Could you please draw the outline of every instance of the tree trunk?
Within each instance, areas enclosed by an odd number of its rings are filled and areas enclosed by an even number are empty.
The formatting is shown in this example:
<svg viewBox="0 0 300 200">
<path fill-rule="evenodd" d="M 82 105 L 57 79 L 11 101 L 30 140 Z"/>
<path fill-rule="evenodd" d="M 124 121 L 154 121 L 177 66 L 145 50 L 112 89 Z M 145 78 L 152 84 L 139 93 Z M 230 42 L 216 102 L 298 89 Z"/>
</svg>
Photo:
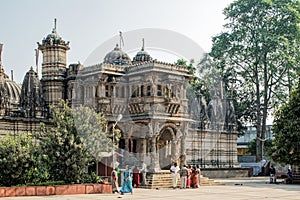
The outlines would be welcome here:
<svg viewBox="0 0 300 200">
<path fill-rule="evenodd" d="M 263 111 L 262 115 L 263 115 L 261 131 L 261 144 L 262 156 L 262 160 L 264 157 L 264 145 L 266 129 L 267 114 L 268 110 L 269 94 L 272 91 L 269 91 L 269 88 L 271 88 L 272 86 L 269 87 L 268 79 L 268 74 L 267 59 L 267 51 L 264 55 L 263 59 L 264 67 L 264 94 L 263 96 L 264 100 L 263 105 Z"/>
<path fill-rule="evenodd" d="M 256 111 L 257 115 L 256 124 L 257 137 L 256 142 L 256 161 L 258 162 L 262 160 L 262 144 L 260 139 L 261 137 L 261 116 L 260 99 L 260 86 L 259 82 L 258 67 L 258 63 L 256 63 L 255 73 L 256 87 Z"/>
</svg>

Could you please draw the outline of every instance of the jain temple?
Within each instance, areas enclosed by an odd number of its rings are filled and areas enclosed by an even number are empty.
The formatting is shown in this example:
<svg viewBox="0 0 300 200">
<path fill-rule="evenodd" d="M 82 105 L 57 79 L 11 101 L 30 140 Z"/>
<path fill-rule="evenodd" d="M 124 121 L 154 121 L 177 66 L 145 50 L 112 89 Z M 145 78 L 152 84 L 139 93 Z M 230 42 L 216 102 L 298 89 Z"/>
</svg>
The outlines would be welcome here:
<svg viewBox="0 0 300 200">
<path fill-rule="evenodd" d="M 40 131 L 40 122 L 47 123 L 51 113 L 49 105 L 58 103 L 60 99 L 68 100 L 71 107 L 86 106 L 91 107 L 97 112 L 102 112 L 107 120 L 108 124 L 108 130 L 115 128 L 122 131 L 117 150 L 117 161 L 123 166 L 132 162 L 144 161 L 152 170 L 157 171 L 168 168 L 175 161 L 181 164 L 198 164 L 203 168 L 231 168 L 238 166 L 237 157 L 237 135 L 235 122 L 234 108 L 231 99 L 222 95 L 215 94 L 208 103 L 202 94 L 195 95 L 192 99 L 187 96 L 187 90 L 189 86 L 189 82 L 193 77 L 187 67 L 158 61 L 152 58 L 150 54 L 145 50 L 144 44 L 132 59 L 123 51 L 120 45 L 112 46 L 112 50 L 106 54 L 103 61 L 90 66 L 84 66 L 80 63 L 72 64 L 67 63 L 66 54 L 70 48 L 68 43 L 56 32 L 56 24 L 51 33 L 45 36 L 37 45 L 37 51 L 42 52 L 41 78 L 36 71 L 31 67 L 24 77 L 22 85 L 15 82 L 5 72 L 0 59 L 0 134 L 19 134 Z M 116 121 L 120 113 L 122 118 Z"/>
</svg>

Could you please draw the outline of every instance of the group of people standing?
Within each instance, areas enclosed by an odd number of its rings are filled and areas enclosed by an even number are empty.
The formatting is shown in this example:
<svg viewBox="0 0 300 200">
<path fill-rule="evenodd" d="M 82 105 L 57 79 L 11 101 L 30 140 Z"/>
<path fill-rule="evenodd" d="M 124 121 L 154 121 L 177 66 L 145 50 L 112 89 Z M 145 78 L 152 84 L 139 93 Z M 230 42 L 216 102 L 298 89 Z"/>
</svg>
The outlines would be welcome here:
<svg viewBox="0 0 300 200">
<path fill-rule="evenodd" d="M 177 186 L 177 184 L 180 177 L 181 183 L 181 189 L 192 188 L 198 188 L 200 185 L 200 181 L 201 171 L 199 165 L 197 165 L 192 167 L 191 165 L 185 166 L 187 165 L 183 165 L 181 169 L 177 166 L 177 163 L 174 163 L 172 167 L 171 165 L 170 171 L 172 174 L 172 186 L 174 190 Z"/>
<path fill-rule="evenodd" d="M 133 193 L 133 187 L 139 187 L 142 183 L 142 185 L 146 185 L 147 183 L 146 176 L 147 170 L 147 166 L 143 161 L 141 169 L 136 166 L 132 169 L 134 170 L 130 170 L 128 165 L 126 165 L 123 177 L 123 180 L 122 187 L 119 191 L 120 180 L 120 173 L 121 173 L 119 169 L 113 169 L 111 176 L 112 182 L 112 186 L 114 194 L 115 192 L 120 193 L 122 195 L 125 193 Z"/>
</svg>

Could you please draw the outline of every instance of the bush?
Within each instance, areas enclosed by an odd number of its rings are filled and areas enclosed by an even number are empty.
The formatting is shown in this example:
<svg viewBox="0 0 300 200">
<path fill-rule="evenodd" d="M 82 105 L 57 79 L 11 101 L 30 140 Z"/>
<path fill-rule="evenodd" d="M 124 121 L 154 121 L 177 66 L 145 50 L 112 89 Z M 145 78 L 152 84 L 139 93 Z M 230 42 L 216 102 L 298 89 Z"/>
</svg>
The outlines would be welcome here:
<svg viewBox="0 0 300 200">
<path fill-rule="evenodd" d="M 82 177 L 82 183 L 103 183 L 103 181 L 101 177 L 96 175 L 97 174 L 93 172 L 90 174 L 83 174 Z"/>
<path fill-rule="evenodd" d="M 21 184 L 25 184 L 32 181 L 33 177 L 31 171 L 35 168 L 36 158 L 36 146 L 34 143 L 33 138 L 29 135 L 22 134 L 18 135 L 13 135 L 7 134 L 5 138 L 0 138 L 0 185 L 9 186 Z"/>
<path fill-rule="evenodd" d="M 16 186 L 50 186 L 61 185 L 65 185 L 65 182 L 63 181 L 48 181 L 46 182 L 34 183 L 20 184 Z"/>
</svg>

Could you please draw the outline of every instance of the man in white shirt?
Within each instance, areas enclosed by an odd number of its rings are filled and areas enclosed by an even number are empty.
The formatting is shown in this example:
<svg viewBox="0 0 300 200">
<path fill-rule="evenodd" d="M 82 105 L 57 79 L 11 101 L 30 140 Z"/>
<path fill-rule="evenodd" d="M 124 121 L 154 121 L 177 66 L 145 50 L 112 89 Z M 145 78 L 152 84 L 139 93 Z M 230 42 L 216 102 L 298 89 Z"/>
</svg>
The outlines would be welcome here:
<svg viewBox="0 0 300 200">
<path fill-rule="evenodd" d="M 147 166 L 145 162 L 143 160 L 142 165 L 141 171 L 142 175 L 142 185 L 146 185 L 147 183 L 146 176 L 147 170 Z"/>
<path fill-rule="evenodd" d="M 173 165 L 172 167 L 171 165 L 170 171 L 172 174 L 172 184 L 174 190 L 177 186 L 178 179 L 179 175 L 179 173 L 178 173 L 180 169 L 177 165 L 176 161 Z"/>
</svg>

